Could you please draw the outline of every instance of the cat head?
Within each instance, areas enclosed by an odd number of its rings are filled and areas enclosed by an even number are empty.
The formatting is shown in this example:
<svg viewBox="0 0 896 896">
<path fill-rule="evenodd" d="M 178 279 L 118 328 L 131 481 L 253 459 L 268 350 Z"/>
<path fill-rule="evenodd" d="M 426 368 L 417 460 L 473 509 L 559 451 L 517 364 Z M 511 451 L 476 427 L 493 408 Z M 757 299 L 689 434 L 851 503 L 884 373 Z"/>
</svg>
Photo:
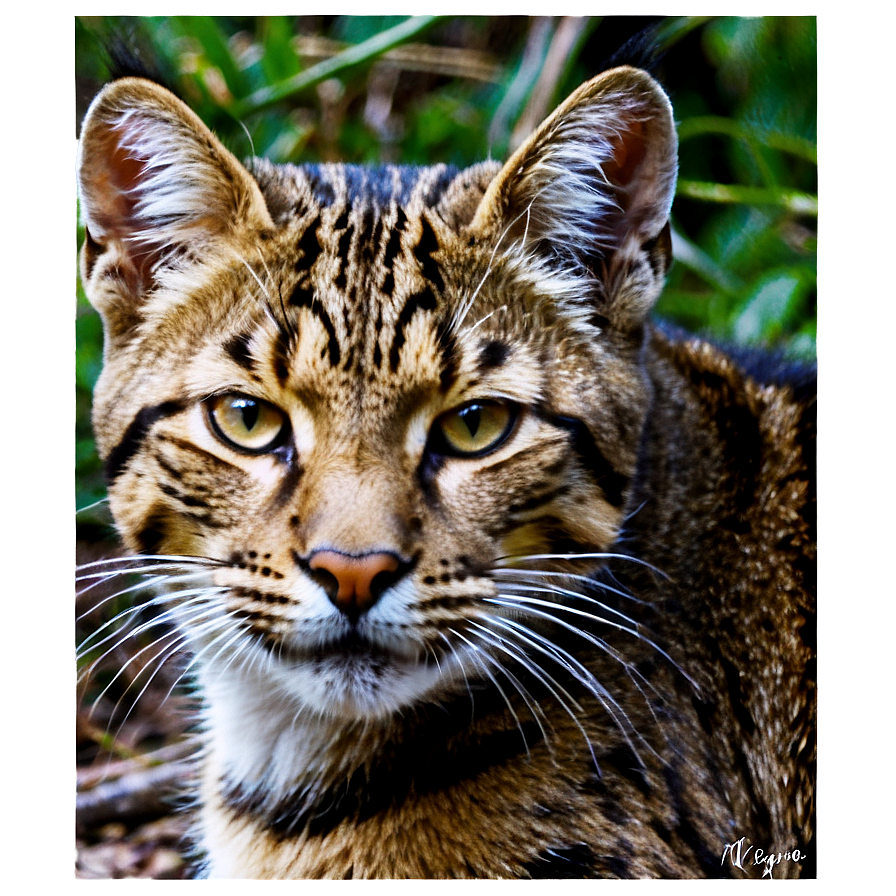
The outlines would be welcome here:
<svg viewBox="0 0 896 896">
<path fill-rule="evenodd" d="M 499 627 L 527 637 L 550 626 L 551 610 L 520 593 L 513 577 L 524 568 L 588 570 L 620 534 L 650 391 L 639 362 L 644 327 L 669 263 L 668 219 L 676 172 L 676 141 L 671 109 L 660 87 L 644 72 L 621 67 L 582 86 L 552 114 L 503 167 L 487 163 L 470 169 L 275 165 L 256 160 L 244 168 L 188 108 L 161 87 L 135 78 L 112 83 L 94 100 L 83 125 L 77 171 L 86 233 L 80 269 L 88 296 L 103 317 L 106 340 L 103 372 L 95 394 L 94 424 L 116 522 L 130 548 L 146 555 L 202 558 L 203 592 L 180 600 L 179 622 L 206 665 L 226 663 L 235 675 L 251 667 L 295 703 L 321 713 L 363 718 L 384 715 L 490 673 L 486 659 Z"/>
</svg>

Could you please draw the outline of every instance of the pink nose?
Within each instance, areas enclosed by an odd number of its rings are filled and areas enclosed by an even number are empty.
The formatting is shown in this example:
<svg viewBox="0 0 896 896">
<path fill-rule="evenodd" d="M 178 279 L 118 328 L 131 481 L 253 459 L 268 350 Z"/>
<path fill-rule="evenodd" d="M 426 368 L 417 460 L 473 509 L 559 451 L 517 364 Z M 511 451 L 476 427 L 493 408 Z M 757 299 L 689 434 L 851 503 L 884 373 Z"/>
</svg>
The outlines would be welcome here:
<svg viewBox="0 0 896 896">
<path fill-rule="evenodd" d="M 308 565 L 311 570 L 327 573 L 336 581 L 323 584 L 330 599 L 338 609 L 350 616 L 356 616 L 368 610 L 378 599 L 382 592 L 394 580 L 394 575 L 402 564 L 397 556 L 386 552 L 374 552 L 358 556 L 353 556 L 329 550 L 323 550 L 312 553 Z M 375 585 L 374 580 L 383 573 L 382 588 Z"/>
</svg>

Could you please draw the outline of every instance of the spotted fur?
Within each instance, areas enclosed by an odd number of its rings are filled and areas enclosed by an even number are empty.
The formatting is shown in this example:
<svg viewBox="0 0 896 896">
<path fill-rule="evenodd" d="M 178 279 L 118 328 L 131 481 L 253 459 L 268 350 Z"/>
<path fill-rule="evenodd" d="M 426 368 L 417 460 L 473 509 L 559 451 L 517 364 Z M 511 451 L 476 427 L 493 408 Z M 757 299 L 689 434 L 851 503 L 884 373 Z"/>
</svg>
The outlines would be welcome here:
<svg viewBox="0 0 896 896">
<path fill-rule="evenodd" d="M 107 86 L 88 111 L 80 142 L 79 184 L 87 232 L 80 273 L 106 328 L 105 363 L 95 394 L 95 428 L 117 526 L 134 556 L 111 573 L 145 569 L 162 589 L 150 602 L 179 628 L 159 654 L 188 649 L 204 700 L 205 743 L 196 830 L 209 876 L 262 878 L 707 877 L 751 874 L 725 859 L 725 847 L 740 837 L 791 857 L 775 867 L 775 877 L 814 873 L 815 652 L 814 374 L 773 369 L 657 327 L 648 319 L 669 263 L 668 221 L 676 172 L 676 140 L 669 101 L 647 74 L 622 67 L 581 86 L 507 162 L 472 169 L 239 164 L 185 105 L 152 83 L 128 78 Z M 262 448 L 241 446 L 223 432 L 214 408 L 234 398 L 251 402 L 247 428 L 268 413 L 277 433 Z M 474 450 L 458 452 L 445 421 L 468 427 Z M 482 443 L 479 426 L 494 411 L 496 432 Z"/>
</svg>

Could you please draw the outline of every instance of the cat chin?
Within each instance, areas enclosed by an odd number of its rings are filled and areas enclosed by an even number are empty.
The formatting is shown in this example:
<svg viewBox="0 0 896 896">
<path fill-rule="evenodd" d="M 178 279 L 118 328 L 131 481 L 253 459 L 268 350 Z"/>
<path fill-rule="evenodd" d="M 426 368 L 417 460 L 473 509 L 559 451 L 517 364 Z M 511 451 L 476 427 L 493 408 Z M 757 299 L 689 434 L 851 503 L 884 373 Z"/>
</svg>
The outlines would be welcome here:
<svg viewBox="0 0 896 896">
<path fill-rule="evenodd" d="M 269 709 L 275 705 L 285 718 L 342 722 L 373 722 L 386 719 L 452 686 L 451 680 L 445 678 L 445 664 L 441 668 L 418 661 L 379 653 L 367 655 L 355 654 L 316 655 L 312 658 L 284 657 L 241 671 L 233 667 L 222 669 L 220 682 L 231 695 L 241 694 L 246 675 L 254 679 L 250 693 L 266 693 L 275 699 L 267 701 Z M 212 668 L 206 678 L 218 678 Z M 228 678 L 233 679 L 230 689 L 225 683 Z"/>
<path fill-rule="evenodd" d="M 329 719 L 345 721 L 372 721 L 383 720 L 410 707 L 439 689 L 442 683 L 439 669 L 420 662 L 379 656 L 341 656 L 328 659 L 287 665 L 276 674 L 280 688 L 288 693 L 307 711 Z"/>
</svg>

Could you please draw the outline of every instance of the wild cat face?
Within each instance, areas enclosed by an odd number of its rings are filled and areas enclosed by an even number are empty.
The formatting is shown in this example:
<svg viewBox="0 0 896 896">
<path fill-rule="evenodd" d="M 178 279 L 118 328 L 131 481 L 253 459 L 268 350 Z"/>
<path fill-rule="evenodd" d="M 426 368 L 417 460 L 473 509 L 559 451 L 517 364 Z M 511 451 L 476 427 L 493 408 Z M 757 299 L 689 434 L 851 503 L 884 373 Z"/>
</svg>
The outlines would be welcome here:
<svg viewBox="0 0 896 896">
<path fill-rule="evenodd" d="M 315 712 L 353 718 L 377 717 L 491 675 L 501 638 L 515 636 L 513 651 L 545 650 L 555 595 L 519 591 L 522 570 L 584 567 L 569 558 L 607 550 L 619 532 L 649 395 L 637 363 L 643 319 L 658 293 L 668 258 L 665 228 L 674 180 L 675 144 L 667 100 L 645 74 L 622 68 L 584 86 L 548 120 L 502 169 L 489 164 L 458 173 L 444 168 L 278 167 L 256 161 L 250 175 L 179 101 L 157 86 L 131 78 L 109 86 L 90 109 L 81 141 L 80 186 L 88 234 L 81 276 L 106 328 L 105 366 L 95 397 L 95 426 L 117 524 L 132 550 L 178 564 L 167 597 L 201 667 L 253 677 Z"/>
</svg>

